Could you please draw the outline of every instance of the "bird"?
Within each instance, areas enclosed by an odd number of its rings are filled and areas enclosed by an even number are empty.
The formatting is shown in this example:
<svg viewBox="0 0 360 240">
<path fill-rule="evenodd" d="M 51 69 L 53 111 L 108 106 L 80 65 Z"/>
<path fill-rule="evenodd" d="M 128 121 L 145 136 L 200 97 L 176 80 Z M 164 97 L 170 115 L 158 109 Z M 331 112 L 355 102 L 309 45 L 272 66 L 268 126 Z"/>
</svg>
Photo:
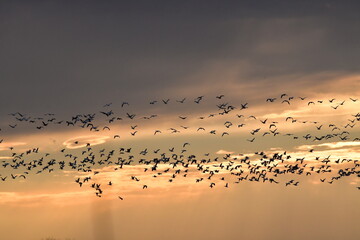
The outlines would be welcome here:
<svg viewBox="0 0 360 240">
<path fill-rule="evenodd" d="M 259 121 L 263 124 L 267 124 L 266 123 L 268 119 L 264 119 L 266 120 L 261 120 Z"/>
<path fill-rule="evenodd" d="M 114 114 L 112 110 L 111 110 L 107 112 L 101 111 L 99 112 L 107 116 L 108 117 Z M 72 122 L 67 121 L 68 125 Z"/>
<path fill-rule="evenodd" d="M 243 104 L 241 104 L 241 109 L 239 110 L 247 109 L 249 107 L 247 105 L 249 104 L 247 103 Z"/>
<path fill-rule="evenodd" d="M 137 115 L 133 114 L 126 113 L 127 117 L 130 119 L 135 119 L 133 118 Z"/>
<path fill-rule="evenodd" d="M 183 148 L 184 148 L 188 145 L 190 145 L 190 143 L 186 142 L 183 144 Z"/>
<path fill-rule="evenodd" d="M 319 125 L 321 126 L 316 126 L 317 131 L 318 130 L 322 130 L 321 129 L 323 125 Z"/>
<path fill-rule="evenodd" d="M 180 100 L 176 100 L 176 102 L 183 103 L 185 102 L 186 98 L 184 98 Z"/>
<path fill-rule="evenodd" d="M 121 105 L 121 107 L 125 107 L 123 106 L 128 105 L 130 104 L 127 102 L 123 102 Z"/>
<path fill-rule="evenodd" d="M 288 116 L 276 122 L 266 118 L 267 114 L 255 115 L 256 110 L 249 109 L 246 117 L 232 110 L 241 110 L 249 108 L 248 103 L 242 103 L 239 108 L 228 102 L 216 104 L 214 113 L 210 108 L 208 113 L 201 112 L 200 116 L 195 113 L 172 112 L 175 120 L 164 121 L 153 118 L 158 116 L 151 112 L 151 105 L 146 110 L 146 117 L 136 118 L 135 114 L 126 113 L 124 117 L 110 109 L 111 104 L 104 105 L 100 113 L 80 114 L 62 119 L 57 115 L 49 113 L 36 116 L 17 112 L 9 115 L 13 120 L 3 124 L 9 132 L 21 121 L 21 128 L 27 124 L 32 127 L 45 131 L 54 124 L 58 127 L 81 127 L 85 130 L 94 131 L 115 129 L 116 120 L 123 120 L 125 124 L 133 119 L 127 131 L 134 137 L 142 121 L 149 121 L 149 132 L 155 135 L 162 132 L 157 127 L 169 124 L 166 128 L 173 133 L 179 133 L 181 139 L 187 138 L 186 142 L 182 141 L 178 150 L 173 146 L 163 148 L 154 140 L 152 149 L 144 148 L 140 151 L 132 151 L 130 147 L 119 147 L 115 144 L 110 144 L 101 149 L 92 147 L 98 142 L 75 139 L 68 141 L 72 146 L 83 147 L 81 151 L 71 150 L 70 146 L 57 150 L 55 155 L 36 146 L 30 149 L 24 149 L 7 145 L 7 134 L 1 136 L 0 143 L 3 150 L 8 152 L 10 159 L 2 159 L 0 166 L 8 172 L 8 176 L 0 176 L 2 181 L 8 180 L 15 181 L 29 180 L 32 174 L 53 174 L 57 166 L 62 172 L 68 169 L 79 172 L 75 182 L 82 188 L 88 184 L 95 190 L 95 195 L 100 198 L 104 196 L 100 183 L 91 182 L 108 172 L 101 170 L 101 166 L 118 171 L 126 167 L 135 164 L 146 174 L 151 173 L 152 178 L 168 177 L 167 181 L 173 183 L 180 177 L 191 178 L 194 171 L 205 177 L 196 177 L 195 183 L 207 181 L 211 188 L 215 187 L 214 178 L 224 181 L 225 187 L 229 187 L 229 182 L 226 174 L 236 177 L 235 184 L 243 181 L 279 183 L 277 177 L 293 174 L 292 176 L 320 174 L 320 182 L 325 182 L 330 184 L 343 177 L 358 174 L 359 160 L 336 156 L 336 151 L 330 152 L 332 157 L 313 156 L 319 144 L 323 155 L 326 150 L 325 145 L 316 142 L 323 141 L 327 143 L 345 141 L 360 141 L 359 137 L 353 136 L 360 120 L 360 113 L 347 113 L 350 117 L 345 116 L 340 119 L 315 118 L 305 120 L 299 115 Z M 281 150 L 258 151 L 253 154 L 232 154 L 226 153 L 223 157 L 213 156 L 207 150 L 205 154 L 197 153 L 199 150 L 192 151 L 193 144 L 189 133 L 194 134 L 202 132 L 223 136 L 233 134 L 233 124 L 239 127 L 250 126 L 249 131 L 243 131 L 244 137 L 238 140 L 253 143 L 257 135 L 268 136 L 264 138 L 258 138 L 259 145 L 255 143 L 254 147 L 259 148 L 262 140 L 275 141 L 272 137 L 279 135 L 281 130 L 281 136 L 290 136 L 285 141 L 293 141 L 296 145 L 303 141 L 316 141 L 303 148 L 296 149 L 305 157 L 299 157 Z M 337 102 L 333 99 L 325 100 L 314 99 L 304 105 L 315 105 L 314 110 L 323 104 L 327 107 L 331 106 L 335 109 L 358 100 L 354 98 Z M 282 103 L 296 102 L 295 97 L 281 94 L 280 99 Z M 193 99 L 196 104 L 207 104 L 213 102 L 200 96 Z M 290 132 L 284 124 L 291 124 L 291 129 L 298 127 L 302 129 L 302 134 L 296 131 Z M 285 186 L 298 186 L 301 182 L 293 180 L 285 183 Z M 115 185 L 112 178 L 105 180 L 106 187 Z M 227 144 L 228 140 L 215 137 L 220 144 Z M 121 137 L 119 133 L 106 141 L 112 141 Z M 164 105 L 169 103 L 169 107 L 175 107 L 169 99 L 165 100 Z M 140 181 L 140 177 L 132 176 L 131 179 L 136 182 Z M 314 135 L 313 126 L 322 131 Z M 178 124 L 183 120 L 187 120 L 186 126 Z M 277 98 L 269 98 L 265 102 L 273 102 Z M 186 98 L 175 101 L 183 104 Z M 197 127 L 200 120 L 203 127 Z M 141 143 L 135 142 L 134 144 L 141 147 Z M 128 102 L 123 102 L 122 107 L 126 106 Z M 148 185 L 141 184 L 145 190 Z M 225 132 L 224 127 L 232 130 Z M 326 174 L 333 174 L 331 179 Z M 212 148 L 204 143 L 204 147 Z M 305 96 L 299 98 L 305 101 Z M 181 129 L 191 129 L 186 132 Z M 240 121 L 245 120 L 246 125 Z M 167 166 L 165 171 L 162 166 Z M 234 123 L 234 119 L 240 120 Z M 203 107 L 208 111 L 207 106 Z"/>
<path fill-rule="evenodd" d="M 353 102 L 355 102 L 359 99 L 355 99 L 350 97 L 349 99 Z"/>
<path fill-rule="evenodd" d="M 223 132 L 221 136 L 223 137 L 225 135 L 229 135 L 229 133 L 227 132 Z"/>
<path fill-rule="evenodd" d="M 204 96 L 200 96 L 198 97 L 193 101 L 198 104 L 199 104 L 201 100 L 202 100 Z"/>
</svg>

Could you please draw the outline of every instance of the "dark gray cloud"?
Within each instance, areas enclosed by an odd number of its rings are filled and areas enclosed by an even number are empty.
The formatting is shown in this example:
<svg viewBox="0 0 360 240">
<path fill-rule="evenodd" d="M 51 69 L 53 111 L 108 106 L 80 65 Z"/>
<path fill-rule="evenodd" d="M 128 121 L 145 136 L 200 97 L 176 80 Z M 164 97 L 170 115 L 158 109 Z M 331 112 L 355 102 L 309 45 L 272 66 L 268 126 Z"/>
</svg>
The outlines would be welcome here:
<svg viewBox="0 0 360 240">
<path fill-rule="evenodd" d="M 74 3 L 63 1 L 10 1 L 0 3 L 0 44 L 1 114 L 17 111 L 34 112 L 91 112 L 106 102 L 127 100 L 134 102 L 143 102 L 162 97 L 179 97 L 183 94 L 201 95 L 207 93 L 226 92 L 234 85 L 259 83 L 259 88 L 271 85 L 276 77 L 297 74 L 309 75 L 329 71 L 358 72 L 360 32 L 358 10 L 360 5 L 355 2 L 321 1 L 312 2 L 272 1 L 195 1 L 145 1 L 141 2 L 87 1 Z M 287 81 L 297 81 L 281 77 L 276 87 Z"/>
</svg>

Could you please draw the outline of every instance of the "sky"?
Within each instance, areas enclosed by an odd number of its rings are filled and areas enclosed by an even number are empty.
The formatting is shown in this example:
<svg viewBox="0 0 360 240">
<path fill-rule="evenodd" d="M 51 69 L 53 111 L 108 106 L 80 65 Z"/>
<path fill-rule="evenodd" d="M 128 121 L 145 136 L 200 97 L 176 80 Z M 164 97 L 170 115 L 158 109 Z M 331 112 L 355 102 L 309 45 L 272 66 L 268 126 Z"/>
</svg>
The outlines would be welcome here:
<svg viewBox="0 0 360 240">
<path fill-rule="evenodd" d="M 142 239 L 289 239 L 359 239 L 359 179 L 356 173 L 328 184 L 340 168 L 359 172 L 360 133 L 359 129 L 360 85 L 360 30 L 359 3 L 354 1 L 95 1 L 1 1 L 0 9 L 0 177 L 7 178 L 0 182 L 0 224 L 4 227 L 1 238 L 8 239 Z M 296 159 L 304 158 L 305 169 L 331 166 L 334 172 L 306 176 L 298 174 L 277 177 L 278 183 L 243 181 L 235 185 L 236 177 L 226 170 L 219 168 L 219 164 L 238 164 L 239 159 L 249 157 L 252 164 L 261 164 L 259 152 L 264 151 L 268 155 L 285 152 L 292 157 L 288 164 L 297 164 Z M 214 180 L 207 181 L 207 174 L 190 165 L 186 177 L 178 177 L 169 182 L 175 168 L 158 176 L 138 160 L 158 157 L 153 151 L 157 149 L 171 156 L 173 146 L 175 155 L 193 155 L 208 160 L 203 167 L 212 171 L 219 170 Z M 79 161 L 92 151 L 98 160 L 115 150 L 111 163 L 93 165 L 91 173 L 69 168 L 38 171 L 41 166 L 28 170 L 11 168 L 11 164 L 23 160 L 27 163 L 44 157 L 44 164 L 51 160 L 72 162 L 75 155 Z M 94 114 L 93 127 L 67 126 L 77 114 Z M 134 156 L 134 162 L 117 170 L 116 158 Z M 103 192 L 100 198 L 90 186 L 92 182 L 101 183 Z M 235 107 L 229 114 L 222 114 L 221 104 Z M 91 181 L 80 186 L 75 180 L 91 177 Z M 166 170 L 170 164 L 159 164 L 159 172 Z M 131 149 L 131 153 L 119 153 L 120 148 Z M 286 164 L 276 161 L 280 168 L 286 170 Z M 248 167 L 243 164 L 245 174 L 251 174 Z M 186 168 L 178 166 L 182 176 Z M 138 176 L 139 182 L 130 176 Z"/>
</svg>

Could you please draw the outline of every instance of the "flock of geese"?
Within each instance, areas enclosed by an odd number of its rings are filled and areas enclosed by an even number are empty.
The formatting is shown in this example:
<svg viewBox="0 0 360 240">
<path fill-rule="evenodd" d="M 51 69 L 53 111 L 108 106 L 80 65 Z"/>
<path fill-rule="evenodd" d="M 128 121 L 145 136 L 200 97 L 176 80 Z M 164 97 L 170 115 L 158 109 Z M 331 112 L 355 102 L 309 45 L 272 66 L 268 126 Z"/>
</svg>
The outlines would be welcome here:
<svg viewBox="0 0 360 240">
<path fill-rule="evenodd" d="M 208 153 L 196 155 L 190 151 L 191 141 L 185 142 L 179 146 L 174 146 L 164 149 L 159 148 L 151 149 L 146 148 L 136 153 L 132 148 L 126 148 L 119 145 L 113 149 L 99 149 L 86 142 L 75 140 L 71 143 L 78 149 L 61 148 L 57 153 L 41 153 L 39 146 L 20 152 L 16 151 L 15 146 L 10 146 L 5 149 L 1 145 L 7 142 L 1 133 L 29 125 L 41 132 L 54 125 L 69 128 L 79 127 L 94 132 L 112 131 L 114 125 L 129 125 L 129 131 L 124 133 L 126 137 L 136 137 L 141 131 L 142 121 L 149 121 L 159 118 L 159 114 L 151 114 L 143 116 L 127 110 L 131 103 L 124 101 L 120 105 L 123 114 L 118 114 L 111 103 L 104 104 L 101 110 L 95 113 L 83 114 L 78 114 L 68 119 L 60 119 L 55 113 L 47 113 L 40 116 L 32 116 L 28 114 L 17 112 L 9 114 L 14 120 L 0 130 L 0 149 L 10 151 L 9 159 L 2 159 L 0 167 L 0 182 L 19 179 L 26 179 L 32 174 L 50 173 L 56 170 L 64 170 L 68 169 L 82 173 L 82 177 L 76 177 L 75 182 L 81 187 L 87 185 L 93 189 L 97 197 L 102 197 L 104 193 L 104 185 L 109 188 L 117 184 L 113 181 L 103 182 L 97 182 L 98 176 L 102 174 L 101 167 L 112 167 L 115 172 L 135 164 L 142 167 L 145 173 L 151 174 L 153 178 L 166 178 L 170 184 L 180 178 L 195 177 L 194 183 L 207 182 L 210 188 L 222 185 L 227 188 L 234 184 L 246 181 L 279 184 L 285 176 L 292 175 L 292 179 L 285 181 L 284 186 L 300 186 L 296 176 L 319 176 L 319 182 L 331 184 L 335 181 L 351 176 L 360 177 L 360 160 L 353 158 L 339 158 L 320 154 L 316 155 L 317 149 L 309 149 L 307 154 L 315 154 L 312 158 L 293 156 L 285 151 L 270 152 L 260 151 L 249 154 L 235 154 L 226 153 L 221 157 Z M 360 120 L 360 113 L 353 113 L 349 115 L 346 123 L 312 121 L 293 116 L 286 116 L 282 122 L 247 114 L 250 103 L 244 102 L 236 106 L 225 101 L 226 97 L 218 94 L 214 112 L 203 116 L 179 115 L 173 126 L 165 129 L 153 129 L 151 134 L 155 137 L 161 134 L 180 134 L 192 129 L 194 134 L 199 133 L 220 136 L 224 138 L 229 135 L 236 135 L 240 129 L 251 128 L 241 133 L 249 135 L 243 139 L 249 143 L 254 144 L 258 138 L 268 136 L 285 136 L 292 140 L 315 142 L 332 141 L 356 142 L 360 140 L 359 136 L 353 136 L 352 132 L 356 129 Z M 292 105 L 297 101 L 310 108 L 314 105 L 325 105 L 331 107 L 332 111 L 338 110 L 347 104 L 357 103 L 358 99 L 354 98 L 343 100 L 332 99 L 320 100 L 309 100 L 305 97 L 296 97 L 283 94 L 279 96 L 265 99 L 266 104 L 273 104 L 278 103 L 284 106 Z M 170 105 L 191 103 L 199 105 L 206 101 L 205 96 L 200 96 L 190 100 L 186 98 L 178 99 L 163 99 L 150 101 L 148 105 Z M 303 134 L 287 132 L 280 130 L 283 123 L 290 124 L 310 124 L 311 130 Z M 222 125 L 215 129 L 206 125 L 206 120 L 216 118 Z M 196 126 L 184 126 L 197 120 L 205 124 Z M 124 138 L 123 134 L 112 134 L 113 140 Z M 136 182 L 142 181 L 139 176 L 131 176 L 130 180 Z M 144 190 L 150 187 L 145 181 L 141 186 Z M 125 197 L 117 196 L 121 201 Z"/>
</svg>

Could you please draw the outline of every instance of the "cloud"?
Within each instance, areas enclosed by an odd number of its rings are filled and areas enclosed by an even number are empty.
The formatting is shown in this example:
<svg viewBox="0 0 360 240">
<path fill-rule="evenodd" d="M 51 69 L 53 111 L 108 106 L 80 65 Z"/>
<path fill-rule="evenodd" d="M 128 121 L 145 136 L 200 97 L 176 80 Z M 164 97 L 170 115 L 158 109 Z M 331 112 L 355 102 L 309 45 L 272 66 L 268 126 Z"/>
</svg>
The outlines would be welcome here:
<svg viewBox="0 0 360 240">
<path fill-rule="evenodd" d="M 345 150 L 351 150 L 353 151 L 358 149 L 351 149 L 351 147 L 356 147 L 360 146 L 360 142 L 354 142 L 348 141 L 350 142 L 333 142 L 317 144 L 309 145 L 303 145 L 296 147 L 296 149 L 303 150 L 307 150 L 315 148 L 323 148 L 323 150 L 330 149 L 335 149 L 342 148 Z"/>
<path fill-rule="evenodd" d="M 360 142 L 335 142 L 331 143 L 325 143 L 317 145 L 320 147 L 322 146 L 326 146 L 330 148 L 336 148 L 351 147 L 355 147 L 360 146 Z"/>
<path fill-rule="evenodd" d="M 90 136 L 82 136 L 76 137 L 66 140 L 63 144 L 66 148 L 73 149 L 81 148 L 87 146 L 85 145 L 90 144 L 90 146 L 93 146 L 105 143 L 107 139 L 111 138 L 108 136 L 100 136 L 92 135 Z"/>
<path fill-rule="evenodd" d="M 10 150 L 9 149 L 10 147 L 14 147 L 26 145 L 28 143 L 22 142 L 4 142 L 0 144 L 0 151 Z"/>
<path fill-rule="evenodd" d="M 223 150 L 222 149 L 218 151 L 217 150 L 216 154 L 224 155 L 225 154 L 233 154 L 234 152 Z"/>
<path fill-rule="evenodd" d="M 258 4 L 241 3 L 221 4 L 169 4 L 165 1 L 160 8 L 147 4 L 144 8 L 127 3 L 121 4 L 115 2 L 107 4 L 93 3 L 86 6 L 72 5 L 69 13 L 67 5 L 58 3 L 33 5 L 24 3 L 2 4 L 4 38 L 0 47 L 3 53 L 0 62 L 5 68 L 0 74 L 3 88 L 0 98 L 8 103 L 0 109 L 3 115 L 14 110 L 41 113 L 49 110 L 64 114 L 92 111 L 105 102 L 126 100 L 137 105 L 149 99 L 198 93 L 201 86 L 201 93 L 228 92 L 237 97 L 251 97 L 253 92 L 270 93 L 283 90 L 304 91 L 300 88 L 293 89 L 293 85 L 300 85 L 310 92 L 312 87 L 326 93 L 328 83 L 333 80 L 325 78 L 311 79 L 310 75 L 331 71 L 346 74 L 356 72 L 359 56 L 356 44 L 359 40 L 358 27 L 350 17 L 357 14 L 353 5 L 336 7 L 336 11 L 328 11 L 316 4 L 279 2 L 275 4 L 264 1 Z M 343 87 L 343 91 L 355 90 Z"/>
</svg>

